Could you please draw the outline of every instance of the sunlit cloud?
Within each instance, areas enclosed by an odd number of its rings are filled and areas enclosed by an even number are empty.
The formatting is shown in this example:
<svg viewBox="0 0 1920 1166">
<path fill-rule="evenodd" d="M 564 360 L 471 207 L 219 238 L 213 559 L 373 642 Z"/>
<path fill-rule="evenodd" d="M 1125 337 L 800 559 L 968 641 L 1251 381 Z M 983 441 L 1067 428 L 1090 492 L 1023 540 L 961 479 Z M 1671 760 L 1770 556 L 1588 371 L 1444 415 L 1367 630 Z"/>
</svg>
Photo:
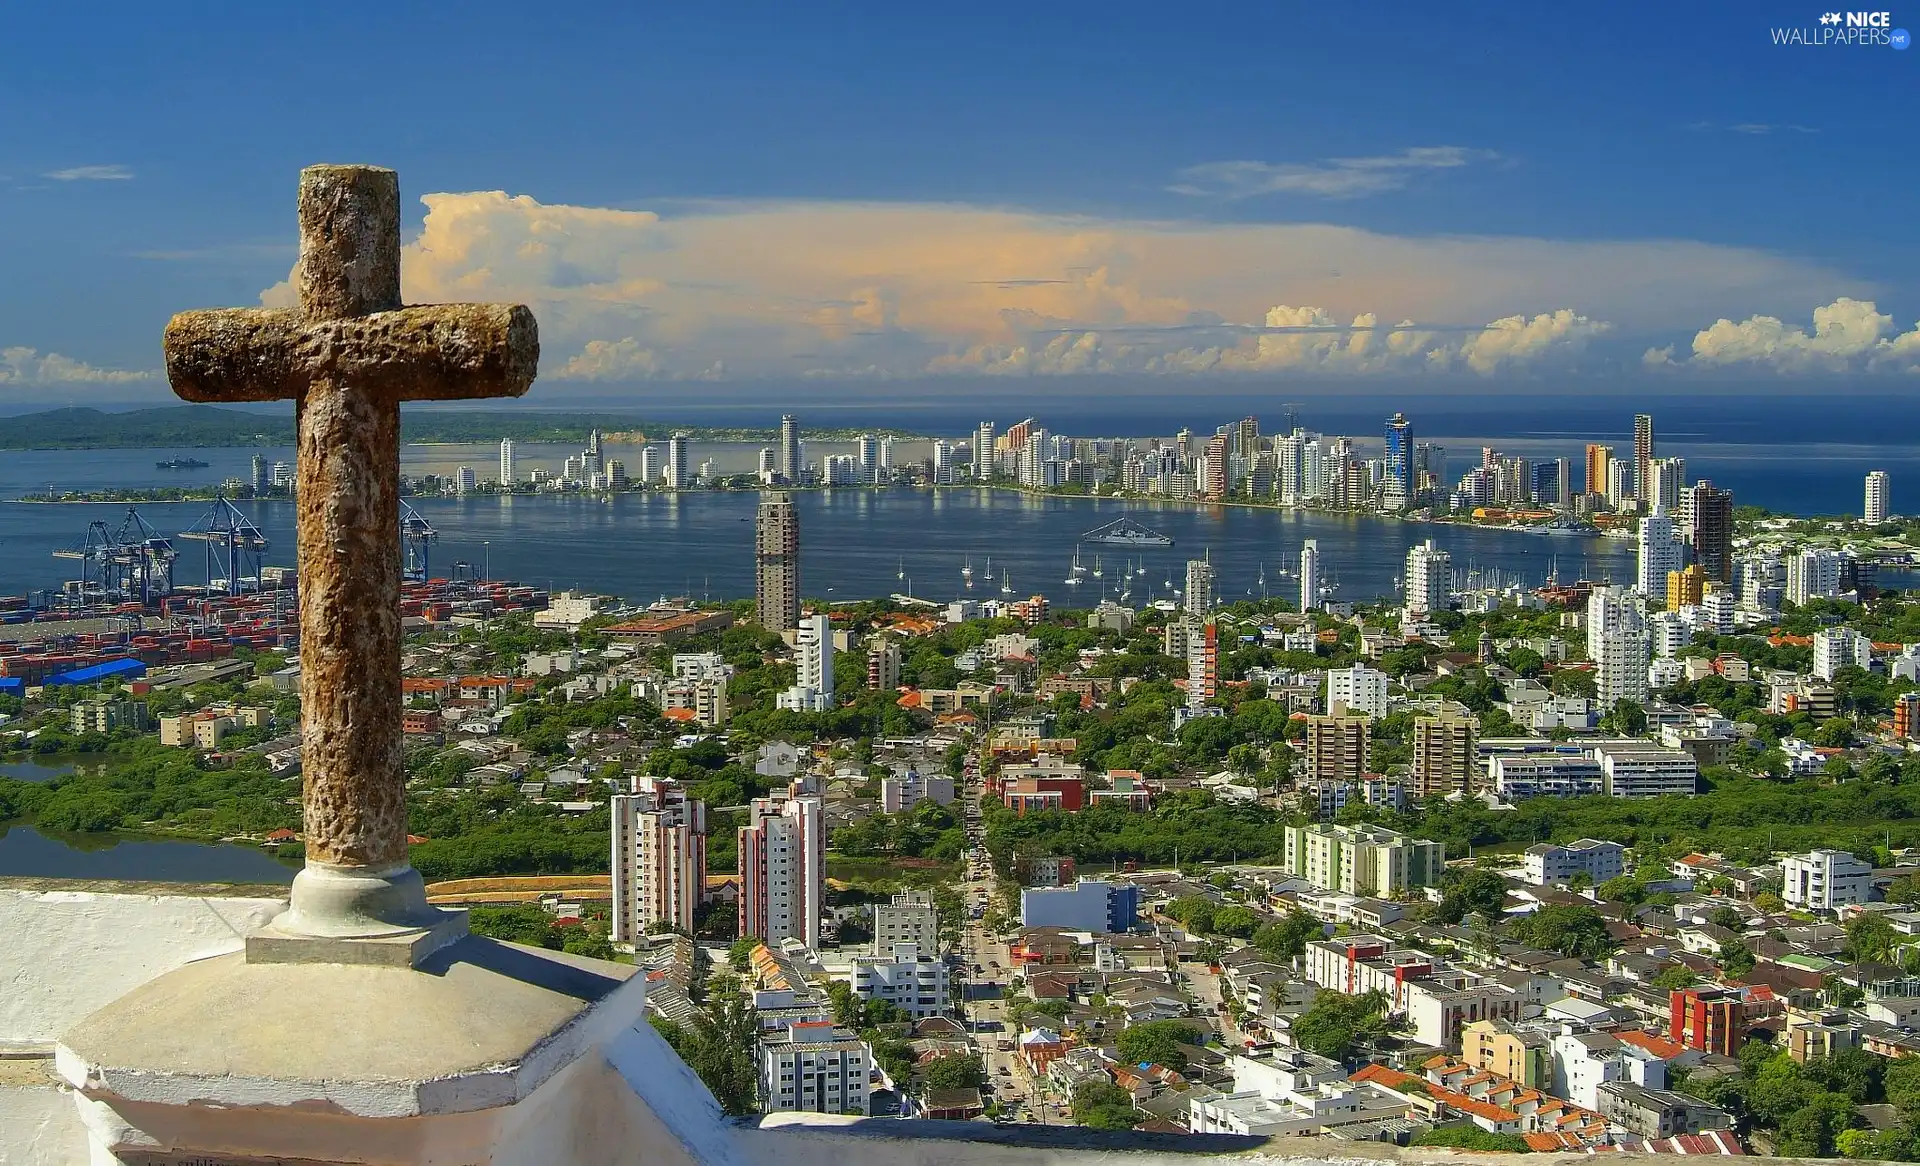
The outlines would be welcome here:
<svg viewBox="0 0 1920 1166">
<path fill-rule="evenodd" d="M 119 384 L 154 380 L 158 374 L 153 372 L 105 369 L 52 352 L 43 353 L 31 347 L 16 346 L 0 348 L 0 387 L 38 387 L 54 385 Z"/>
<path fill-rule="evenodd" d="M 425 195 L 426 214 L 403 258 L 403 290 L 409 302 L 484 300 L 528 302 L 539 316 L 547 377 L 592 382 L 788 377 L 919 377 L 942 373 L 1430 373 L 1470 377 L 1526 369 L 1580 371 L 1610 344 L 1633 356 L 1718 312 L 1738 318 L 1776 303 L 1820 301 L 1859 290 L 1859 283 L 1800 259 L 1680 240 L 1568 241 L 1512 236 L 1434 237 L 1394 235 L 1320 223 L 1195 223 L 1052 215 L 966 205 L 832 202 L 708 203 L 681 214 L 551 204 L 498 191 Z M 284 281 L 262 293 L 266 305 L 292 305 L 292 286 Z"/>
<path fill-rule="evenodd" d="M 1790 373 L 1891 371 L 1920 372 L 1920 323 L 1904 333 L 1896 327 L 1893 316 L 1880 312 L 1874 302 L 1843 297 L 1813 310 L 1811 331 L 1762 314 L 1737 321 L 1723 318 L 1695 334 L 1689 360 L 1675 361 L 1673 346 L 1649 350 L 1643 359 L 1650 365 L 1659 366 L 1760 366 Z"/>
</svg>

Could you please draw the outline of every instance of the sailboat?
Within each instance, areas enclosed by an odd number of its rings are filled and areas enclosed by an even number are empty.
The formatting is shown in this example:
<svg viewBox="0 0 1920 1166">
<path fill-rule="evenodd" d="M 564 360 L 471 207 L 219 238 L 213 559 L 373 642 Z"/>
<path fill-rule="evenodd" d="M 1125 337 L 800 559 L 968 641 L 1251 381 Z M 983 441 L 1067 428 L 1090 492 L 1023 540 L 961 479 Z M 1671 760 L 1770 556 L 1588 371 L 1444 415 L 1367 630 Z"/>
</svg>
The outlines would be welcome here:
<svg viewBox="0 0 1920 1166">
<path fill-rule="evenodd" d="M 906 577 L 904 569 L 904 558 L 902 557 L 899 561 L 896 578 L 899 580 L 905 580 Z"/>
<path fill-rule="evenodd" d="M 1103 577 L 1103 569 L 1100 556 L 1096 554 L 1096 560 L 1091 572 L 1092 577 L 1097 579 Z"/>
<path fill-rule="evenodd" d="M 985 582 L 991 583 L 994 579 L 994 575 L 990 556 L 987 556 L 983 578 Z"/>
<path fill-rule="evenodd" d="M 964 585 L 968 589 L 972 589 L 973 585 L 973 570 L 971 569 L 970 556 L 965 561 L 961 570 L 961 575 Z"/>
<path fill-rule="evenodd" d="M 1003 570 L 1002 575 L 1002 582 L 1001 593 L 1010 597 L 1013 593 L 1010 576 L 1010 571 Z"/>
<path fill-rule="evenodd" d="M 1080 563 L 1076 549 L 1067 577 L 1064 581 L 1068 586 L 1079 586 L 1087 571 Z"/>
</svg>

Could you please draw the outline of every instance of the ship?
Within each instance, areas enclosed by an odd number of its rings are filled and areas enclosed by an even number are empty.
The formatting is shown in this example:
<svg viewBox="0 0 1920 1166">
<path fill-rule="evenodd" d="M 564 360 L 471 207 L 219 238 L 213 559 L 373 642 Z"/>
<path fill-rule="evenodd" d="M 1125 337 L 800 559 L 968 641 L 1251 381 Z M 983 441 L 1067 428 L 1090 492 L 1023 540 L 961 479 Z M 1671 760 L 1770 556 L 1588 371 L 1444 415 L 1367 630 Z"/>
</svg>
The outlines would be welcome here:
<svg viewBox="0 0 1920 1166">
<path fill-rule="evenodd" d="M 1545 523 L 1526 526 L 1522 528 L 1526 533 L 1545 535 L 1592 536 L 1600 533 L 1596 527 L 1564 515 L 1561 515 Z"/>
<path fill-rule="evenodd" d="M 1156 546 L 1161 547 L 1174 545 L 1174 539 L 1151 529 L 1130 518 L 1124 517 L 1113 522 L 1086 532 L 1081 537 L 1080 541 L 1132 547 Z"/>
<path fill-rule="evenodd" d="M 180 470 L 209 468 L 209 463 L 191 458 L 174 458 L 174 459 L 156 462 L 156 468 L 163 470 Z"/>
</svg>

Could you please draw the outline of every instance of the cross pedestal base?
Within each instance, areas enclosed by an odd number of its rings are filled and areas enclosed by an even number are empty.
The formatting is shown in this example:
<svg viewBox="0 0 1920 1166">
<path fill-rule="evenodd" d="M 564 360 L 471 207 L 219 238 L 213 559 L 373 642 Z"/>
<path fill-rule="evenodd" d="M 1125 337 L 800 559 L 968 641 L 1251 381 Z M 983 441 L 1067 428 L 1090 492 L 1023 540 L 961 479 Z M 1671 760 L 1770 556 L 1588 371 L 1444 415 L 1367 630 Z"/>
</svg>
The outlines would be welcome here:
<svg viewBox="0 0 1920 1166">
<path fill-rule="evenodd" d="M 585 1097 L 606 1113 L 604 1132 L 623 1138 L 644 1108 L 607 1066 L 611 1048 L 659 1040 L 644 1020 L 645 977 L 634 967 L 467 936 L 441 946 L 417 963 L 260 961 L 252 949 L 197 961 L 145 984 L 77 1024 L 58 1044 L 55 1061 L 88 1126 L 95 1164 L 373 1163 L 403 1165 L 631 1161 L 631 1148 L 603 1153 L 581 1138 Z"/>
</svg>

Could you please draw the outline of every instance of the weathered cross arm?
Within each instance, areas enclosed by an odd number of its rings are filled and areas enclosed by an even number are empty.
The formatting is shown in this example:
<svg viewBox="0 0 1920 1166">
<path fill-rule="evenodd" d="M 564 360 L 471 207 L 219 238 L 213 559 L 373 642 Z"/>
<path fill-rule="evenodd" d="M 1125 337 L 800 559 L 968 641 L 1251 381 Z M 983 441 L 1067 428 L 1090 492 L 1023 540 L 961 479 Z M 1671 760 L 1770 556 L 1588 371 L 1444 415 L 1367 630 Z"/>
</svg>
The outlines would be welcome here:
<svg viewBox="0 0 1920 1166">
<path fill-rule="evenodd" d="M 522 396 L 537 372 L 538 344 L 535 318 L 526 306 L 497 304 L 446 304 L 409 307 L 342 319 L 315 320 L 294 309 L 235 309 L 182 312 L 166 328 L 164 347 L 168 378 L 176 394 L 185 400 L 203 402 L 268 401 L 301 397 L 315 383 L 341 384 L 385 400 L 440 400 Z"/>
</svg>

